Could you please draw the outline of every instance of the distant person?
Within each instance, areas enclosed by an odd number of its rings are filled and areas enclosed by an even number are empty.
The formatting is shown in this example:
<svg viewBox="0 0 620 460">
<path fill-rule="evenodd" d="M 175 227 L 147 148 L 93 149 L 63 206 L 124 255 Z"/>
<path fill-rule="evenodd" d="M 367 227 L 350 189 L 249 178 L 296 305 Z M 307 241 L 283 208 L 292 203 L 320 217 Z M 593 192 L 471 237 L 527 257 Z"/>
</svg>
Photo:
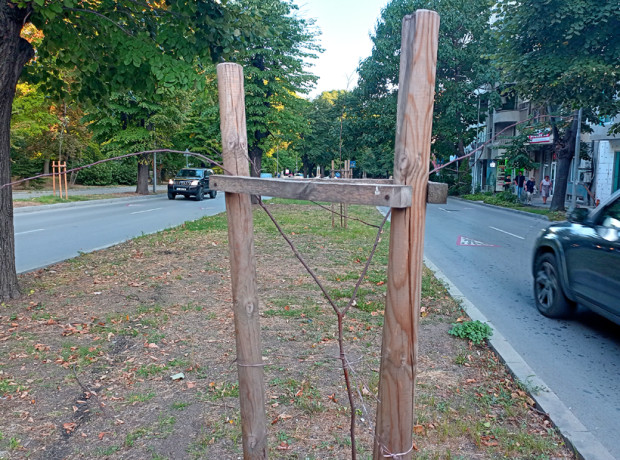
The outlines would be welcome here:
<svg viewBox="0 0 620 460">
<path fill-rule="evenodd" d="M 516 177 L 514 182 L 517 188 L 517 195 L 519 200 L 521 201 L 522 199 L 525 180 L 525 177 L 522 172 L 519 172 L 517 176 Z"/>
<path fill-rule="evenodd" d="M 534 178 L 530 177 L 525 184 L 525 188 L 527 200 L 527 204 L 531 204 L 532 200 L 532 197 L 534 193 L 535 183 Z"/>
<path fill-rule="evenodd" d="M 547 174 L 541 182 L 540 187 L 541 195 L 543 200 L 543 204 L 547 204 L 547 199 L 551 193 L 552 187 L 552 183 L 548 175 Z"/>
</svg>

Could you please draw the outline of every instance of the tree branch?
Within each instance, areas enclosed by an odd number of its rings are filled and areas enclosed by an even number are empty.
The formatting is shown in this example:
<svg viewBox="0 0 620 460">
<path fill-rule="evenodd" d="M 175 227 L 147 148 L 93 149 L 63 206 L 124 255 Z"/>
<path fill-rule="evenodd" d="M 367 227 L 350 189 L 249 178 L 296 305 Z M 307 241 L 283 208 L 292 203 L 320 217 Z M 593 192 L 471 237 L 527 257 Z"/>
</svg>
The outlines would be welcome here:
<svg viewBox="0 0 620 460">
<path fill-rule="evenodd" d="M 133 38 L 133 34 L 118 23 L 105 15 L 96 11 L 88 9 L 70 8 L 64 7 L 63 10 L 77 12 L 77 13 L 82 12 L 92 14 L 97 16 L 109 22 L 127 35 Z"/>
</svg>

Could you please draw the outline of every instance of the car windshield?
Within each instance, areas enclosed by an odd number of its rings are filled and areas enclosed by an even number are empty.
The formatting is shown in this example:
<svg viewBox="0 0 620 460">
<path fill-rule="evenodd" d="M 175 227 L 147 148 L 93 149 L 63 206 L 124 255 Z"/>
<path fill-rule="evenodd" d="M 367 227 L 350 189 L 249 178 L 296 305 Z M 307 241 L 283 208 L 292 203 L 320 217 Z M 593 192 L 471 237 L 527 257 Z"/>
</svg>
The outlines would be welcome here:
<svg viewBox="0 0 620 460">
<path fill-rule="evenodd" d="M 189 169 L 183 169 L 179 171 L 178 176 L 179 177 L 202 177 L 203 175 L 201 170 Z"/>
</svg>

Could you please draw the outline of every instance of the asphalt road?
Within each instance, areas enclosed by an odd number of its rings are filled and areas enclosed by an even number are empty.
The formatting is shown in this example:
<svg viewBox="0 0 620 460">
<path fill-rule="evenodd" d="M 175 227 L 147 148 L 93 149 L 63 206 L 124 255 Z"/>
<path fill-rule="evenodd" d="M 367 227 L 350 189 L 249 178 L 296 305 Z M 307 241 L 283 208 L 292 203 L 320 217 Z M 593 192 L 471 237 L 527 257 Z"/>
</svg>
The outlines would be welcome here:
<svg viewBox="0 0 620 460">
<path fill-rule="evenodd" d="M 216 214 L 225 210 L 224 194 L 222 193 L 212 200 L 207 198 L 201 202 L 177 197 L 174 201 L 168 200 L 165 194 L 156 196 L 81 202 L 60 206 L 54 205 L 15 209 L 14 218 L 16 257 L 16 265 L 18 273 L 26 272 L 76 256 L 81 252 L 89 252 L 111 246 L 140 235 L 152 233 L 209 215 Z"/>
<path fill-rule="evenodd" d="M 584 309 L 580 309 L 575 320 L 567 321 L 548 319 L 539 314 L 535 306 L 532 290 L 531 264 L 533 243 L 539 231 L 549 223 L 537 217 L 463 201 L 450 199 L 446 205 L 428 205 L 425 241 L 425 256 L 438 267 L 495 326 L 545 383 L 610 452 L 616 458 L 620 459 L 620 350 L 620 327 Z"/>
</svg>

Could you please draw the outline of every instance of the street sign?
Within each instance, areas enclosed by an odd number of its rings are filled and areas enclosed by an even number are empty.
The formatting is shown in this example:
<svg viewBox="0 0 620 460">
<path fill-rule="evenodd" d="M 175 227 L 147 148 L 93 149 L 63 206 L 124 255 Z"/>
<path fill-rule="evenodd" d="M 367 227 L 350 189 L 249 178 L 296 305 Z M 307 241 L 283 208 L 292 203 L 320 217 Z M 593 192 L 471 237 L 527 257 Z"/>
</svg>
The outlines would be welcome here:
<svg viewBox="0 0 620 460">
<path fill-rule="evenodd" d="M 350 168 L 355 168 L 356 166 L 356 162 L 355 160 L 351 160 L 350 163 Z"/>
</svg>

